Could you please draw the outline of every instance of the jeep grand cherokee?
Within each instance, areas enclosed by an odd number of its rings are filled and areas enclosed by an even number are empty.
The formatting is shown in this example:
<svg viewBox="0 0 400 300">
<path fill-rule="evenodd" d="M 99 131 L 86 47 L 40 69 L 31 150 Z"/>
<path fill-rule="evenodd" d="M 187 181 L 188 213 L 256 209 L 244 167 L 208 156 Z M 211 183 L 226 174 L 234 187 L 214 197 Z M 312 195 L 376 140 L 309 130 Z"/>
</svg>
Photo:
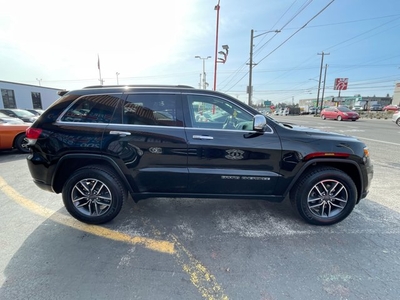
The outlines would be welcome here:
<svg viewBox="0 0 400 300">
<path fill-rule="evenodd" d="M 279 202 L 289 198 L 295 209 L 306 222 L 319 225 L 329 225 L 339 222 L 347 217 L 359 201 L 367 195 L 373 173 L 373 169 L 366 145 L 353 137 L 277 122 L 272 118 L 261 115 L 255 110 L 232 97 L 219 92 L 196 89 L 185 86 L 96 86 L 60 93 L 61 97 L 45 111 L 26 132 L 31 152 L 27 159 L 29 169 L 35 183 L 42 189 L 56 193 L 61 193 L 65 207 L 72 216 L 81 221 L 92 224 L 106 223 L 116 217 L 129 193 L 135 201 L 151 197 L 178 197 L 244 199 L 259 199 Z"/>
</svg>

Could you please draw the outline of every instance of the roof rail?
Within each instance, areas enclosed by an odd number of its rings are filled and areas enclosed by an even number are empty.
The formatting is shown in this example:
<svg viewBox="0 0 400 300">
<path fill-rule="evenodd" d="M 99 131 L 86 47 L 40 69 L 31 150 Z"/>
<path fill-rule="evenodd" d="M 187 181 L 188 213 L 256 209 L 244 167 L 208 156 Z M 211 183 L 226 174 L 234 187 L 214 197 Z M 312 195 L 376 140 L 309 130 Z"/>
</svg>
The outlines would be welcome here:
<svg viewBox="0 0 400 300">
<path fill-rule="evenodd" d="M 69 91 L 66 90 L 60 90 L 56 93 L 60 96 L 66 95 L 65 94 Z"/>
<path fill-rule="evenodd" d="M 158 87 L 162 88 L 163 87 L 182 88 L 194 88 L 194 87 L 186 85 L 146 85 L 148 84 L 136 85 L 129 84 L 127 85 L 102 85 L 88 86 L 84 87 L 84 89 L 97 88 L 107 88 L 126 87 Z"/>
</svg>

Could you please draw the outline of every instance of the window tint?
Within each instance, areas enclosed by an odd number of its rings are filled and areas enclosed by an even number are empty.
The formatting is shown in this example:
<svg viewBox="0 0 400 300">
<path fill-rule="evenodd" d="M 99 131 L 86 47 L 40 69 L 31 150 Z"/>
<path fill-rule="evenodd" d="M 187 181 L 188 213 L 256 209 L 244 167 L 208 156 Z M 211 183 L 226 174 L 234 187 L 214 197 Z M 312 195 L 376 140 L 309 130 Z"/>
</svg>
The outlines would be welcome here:
<svg viewBox="0 0 400 300">
<path fill-rule="evenodd" d="M 98 95 L 94 96 L 85 96 L 78 99 L 68 110 L 61 118 L 62 121 L 73 122 L 98 123 L 107 123 L 111 122 L 115 108 L 120 100 L 118 97 L 110 95 Z"/>
<path fill-rule="evenodd" d="M 176 126 L 183 127 L 182 113 L 178 99 L 179 99 L 179 95 L 169 94 L 132 94 L 128 96 L 123 108 L 123 123 L 128 124 L 167 126 Z"/>
<path fill-rule="evenodd" d="M 238 106 L 227 100 L 222 99 L 209 96 L 193 95 L 188 95 L 188 102 L 192 126 L 199 128 L 231 129 L 250 130 L 252 129 L 253 116 Z"/>
</svg>

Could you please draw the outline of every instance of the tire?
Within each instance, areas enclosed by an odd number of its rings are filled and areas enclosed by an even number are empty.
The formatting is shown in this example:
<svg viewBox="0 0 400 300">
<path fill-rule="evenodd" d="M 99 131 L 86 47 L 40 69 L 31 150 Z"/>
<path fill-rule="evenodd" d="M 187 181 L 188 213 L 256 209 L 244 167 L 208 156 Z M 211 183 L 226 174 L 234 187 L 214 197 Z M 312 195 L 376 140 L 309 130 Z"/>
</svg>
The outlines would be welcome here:
<svg viewBox="0 0 400 300">
<path fill-rule="evenodd" d="M 351 213 L 355 206 L 357 199 L 357 189 L 352 179 L 344 172 L 335 168 L 325 167 L 320 168 L 316 168 L 304 174 L 298 183 L 291 192 L 290 197 L 292 205 L 303 219 L 308 223 L 316 225 L 333 225 L 343 220 Z"/>
<path fill-rule="evenodd" d="M 399 127 L 400 125 L 400 119 L 399 117 L 396 121 L 396 123 Z"/>
<path fill-rule="evenodd" d="M 114 219 L 119 213 L 126 198 L 127 192 L 118 176 L 111 170 L 102 166 L 89 166 L 76 170 L 65 183 L 62 192 L 63 202 L 68 212 L 75 218 L 80 221 L 90 224 L 100 224 L 108 222 Z"/>
<path fill-rule="evenodd" d="M 321 117 L 324 121 L 326 119 L 325 115 L 321 115 Z"/>
<path fill-rule="evenodd" d="M 14 147 L 18 149 L 19 152 L 25 153 L 29 153 L 30 151 L 27 145 L 28 145 L 28 141 L 25 134 L 21 133 L 15 139 L 14 143 Z"/>
<path fill-rule="evenodd" d="M 338 116 L 337 119 L 338 121 L 342 121 L 342 117 L 340 116 Z"/>
</svg>

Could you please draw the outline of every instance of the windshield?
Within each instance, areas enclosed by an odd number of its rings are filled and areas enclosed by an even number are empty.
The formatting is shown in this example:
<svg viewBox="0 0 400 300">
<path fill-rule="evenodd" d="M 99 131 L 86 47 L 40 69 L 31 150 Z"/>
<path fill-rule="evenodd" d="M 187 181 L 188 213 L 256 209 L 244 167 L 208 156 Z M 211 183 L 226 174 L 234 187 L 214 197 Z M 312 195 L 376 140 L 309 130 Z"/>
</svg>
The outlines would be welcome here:
<svg viewBox="0 0 400 300">
<path fill-rule="evenodd" d="M 351 110 L 349 108 L 345 107 L 338 107 L 338 110 L 342 112 L 351 112 Z"/>
<path fill-rule="evenodd" d="M 23 110 L 16 110 L 14 111 L 17 116 L 22 117 L 34 117 L 34 114 L 30 112 Z"/>
</svg>

